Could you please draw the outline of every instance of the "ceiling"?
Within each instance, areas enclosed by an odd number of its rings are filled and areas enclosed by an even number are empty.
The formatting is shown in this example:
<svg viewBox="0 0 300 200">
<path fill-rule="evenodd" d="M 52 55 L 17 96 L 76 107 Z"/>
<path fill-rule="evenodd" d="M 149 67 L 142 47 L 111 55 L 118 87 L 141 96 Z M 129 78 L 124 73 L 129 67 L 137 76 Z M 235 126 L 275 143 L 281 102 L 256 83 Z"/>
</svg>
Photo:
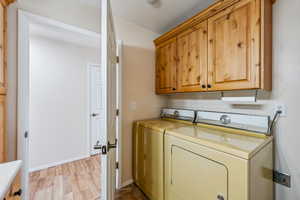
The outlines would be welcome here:
<svg viewBox="0 0 300 200">
<path fill-rule="evenodd" d="M 165 32 L 202 10 L 217 0 L 156 0 L 159 2 L 153 6 L 147 3 L 148 0 L 111 0 L 113 15 L 121 18 L 136 24 L 154 32 L 160 34 Z M 35 13 L 44 15 L 45 16 L 55 16 L 59 19 L 62 18 L 67 23 L 75 25 L 84 25 L 91 30 L 98 30 L 100 23 L 96 20 L 91 20 L 99 16 L 99 14 L 101 0 L 18 0 L 22 8 L 26 10 L 31 10 L 36 11 Z M 69 15 L 66 15 L 66 10 L 68 10 Z"/>
<path fill-rule="evenodd" d="M 111 0 L 113 12 L 113 15 L 117 16 L 143 27 L 156 33 L 163 33 L 199 12 L 201 10 L 207 7 L 211 4 L 217 0 L 158 0 L 159 2 L 154 6 L 147 3 L 147 0 Z M 84 0 L 87 1 L 98 1 L 96 0 Z"/>
</svg>

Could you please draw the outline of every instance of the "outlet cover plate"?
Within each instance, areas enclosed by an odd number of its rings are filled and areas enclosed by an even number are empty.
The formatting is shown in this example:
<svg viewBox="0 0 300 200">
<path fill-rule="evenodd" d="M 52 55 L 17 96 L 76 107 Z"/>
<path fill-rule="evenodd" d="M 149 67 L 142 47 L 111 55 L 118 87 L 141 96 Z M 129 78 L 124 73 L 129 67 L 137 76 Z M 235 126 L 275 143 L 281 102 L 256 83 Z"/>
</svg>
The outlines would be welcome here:
<svg viewBox="0 0 300 200">
<path fill-rule="evenodd" d="M 287 113 L 287 106 L 285 104 L 279 103 L 275 105 L 274 112 L 277 112 L 279 109 L 282 113 L 279 115 L 282 117 L 286 117 Z"/>
</svg>

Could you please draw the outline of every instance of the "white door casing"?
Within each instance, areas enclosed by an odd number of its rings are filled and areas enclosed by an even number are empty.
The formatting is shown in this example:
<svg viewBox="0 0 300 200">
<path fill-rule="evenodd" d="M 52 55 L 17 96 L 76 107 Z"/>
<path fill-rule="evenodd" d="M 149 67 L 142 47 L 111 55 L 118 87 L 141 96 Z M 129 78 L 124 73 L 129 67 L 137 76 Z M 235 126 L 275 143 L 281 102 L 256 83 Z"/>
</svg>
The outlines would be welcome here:
<svg viewBox="0 0 300 200">
<path fill-rule="evenodd" d="M 119 114 L 117 117 L 117 137 L 118 141 L 117 150 L 117 156 L 118 168 L 116 172 L 116 185 L 117 189 L 120 189 L 122 186 L 122 45 L 123 45 L 122 41 L 119 40 L 117 43 L 117 55 L 119 59 L 118 58 L 117 69 L 117 109 L 119 110 Z"/>
<path fill-rule="evenodd" d="M 117 51 L 115 35 L 113 21 L 110 4 L 110 0 L 102 0 L 101 3 L 101 57 L 101 66 L 103 70 L 103 81 L 106 85 L 104 88 L 103 93 L 105 97 L 104 100 L 104 107 L 105 113 L 104 118 L 105 122 L 104 127 L 104 142 L 102 145 L 114 144 L 116 139 L 116 72 L 116 56 Z M 101 191 L 102 192 L 101 199 L 103 200 L 113 200 L 116 187 L 116 171 L 115 167 L 116 161 L 116 149 L 114 148 L 109 150 L 107 147 L 107 154 L 101 156 L 101 180 L 102 178 Z"/>
<path fill-rule="evenodd" d="M 88 85 L 89 95 L 89 111 L 88 116 L 89 120 L 89 132 L 90 140 L 89 151 L 92 156 L 101 152 L 100 150 L 95 150 L 93 147 L 98 144 L 104 143 L 103 135 L 104 119 L 104 111 L 103 100 L 104 102 L 103 88 L 104 86 L 102 78 L 102 73 L 100 65 L 94 64 L 89 64 L 88 67 L 89 78 L 88 82 L 89 86 Z"/>
</svg>

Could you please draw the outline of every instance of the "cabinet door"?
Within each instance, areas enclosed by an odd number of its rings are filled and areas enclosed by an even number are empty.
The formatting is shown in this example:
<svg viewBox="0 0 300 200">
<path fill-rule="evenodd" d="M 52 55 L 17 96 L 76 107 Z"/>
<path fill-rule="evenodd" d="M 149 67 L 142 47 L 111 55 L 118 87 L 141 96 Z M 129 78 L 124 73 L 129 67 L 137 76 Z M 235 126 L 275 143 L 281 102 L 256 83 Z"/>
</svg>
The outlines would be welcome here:
<svg viewBox="0 0 300 200">
<path fill-rule="evenodd" d="M 164 178 L 163 169 L 163 151 L 163 133 L 159 131 L 156 131 L 152 129 L 146 128 L 144 133 L 145 143 L 145 173 L 146 177 L 145 182 L 145 192 L 151 200 L 163 200 L 163 176 Z"/>
<path fill-rule="evenodd" d="M 176 38 L 174 38 L 158 46 L 156 50 L 156 93 L 161 94 L 165 94 L 175 92 L 177 87 L 176 82 L 176 68 L 177 64 L 176 45 Z"/>
<path fill-rule="evenodd" d="M 5 143 L 6 145 L 5 139 L 6 141 L 5 132 L 5 119 L 6 109 L 5 100 L 5 96 L 1 95 L 0 96 L 0 163 L 4 162 L 6 155 L 5 157 L 6 152 L 5 150 L 6 146 Z"/>
<path fill-rule="evenodd" d="M 5 58 L 6 58 L 5 54 L 6 42 L 6 11 L 2 4 L 0 2 L 0 94 L 5 94 L 6 92 L 6 82 L 5 78 L 6 68 L 6 63 Z"/>
<path fill-rule="evenodd" d="M 212 17 L 208 21 L 208 33 L 209 37 L 208 54 L 208 64 L 209 68 L 208 77 L 209 90 L 225 90 L 248 89 L 252 89 L 259 88 L 260 74 L 260 4 L 260 0 L 244 0 L 239 3 Z"/>
<path fill-rule="evenodd" d="M 206 91 L 207 79 L 207 20 L 198 25 L 179 35 L 177 39 L 178 59 L 179 57 L 178 64 L 178 91 L 183 92 L 187 92 Z"/>
</svg>

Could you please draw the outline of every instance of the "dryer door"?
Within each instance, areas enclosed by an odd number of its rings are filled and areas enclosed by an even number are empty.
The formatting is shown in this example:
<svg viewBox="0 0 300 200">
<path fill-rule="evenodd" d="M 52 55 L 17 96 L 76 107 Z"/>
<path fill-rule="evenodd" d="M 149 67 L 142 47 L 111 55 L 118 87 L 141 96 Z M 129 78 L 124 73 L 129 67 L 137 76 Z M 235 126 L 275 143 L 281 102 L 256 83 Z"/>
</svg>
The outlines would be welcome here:
<svg viewBox="0 0 300 200">
<path fill-rule="evenodd" d="M 226 167 L 221 164 L 178 146 L 172 144 L 170 163 L 170 177 L 171 179 L 169 184 L 170 192 L 168 196 L 167 194 L 169 200 L 227 200 L 227 180 L 228 172 Z"/>
</svg>

